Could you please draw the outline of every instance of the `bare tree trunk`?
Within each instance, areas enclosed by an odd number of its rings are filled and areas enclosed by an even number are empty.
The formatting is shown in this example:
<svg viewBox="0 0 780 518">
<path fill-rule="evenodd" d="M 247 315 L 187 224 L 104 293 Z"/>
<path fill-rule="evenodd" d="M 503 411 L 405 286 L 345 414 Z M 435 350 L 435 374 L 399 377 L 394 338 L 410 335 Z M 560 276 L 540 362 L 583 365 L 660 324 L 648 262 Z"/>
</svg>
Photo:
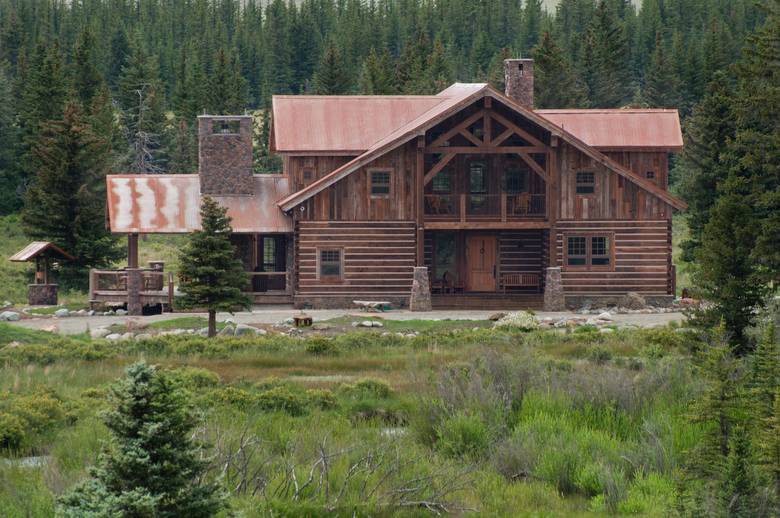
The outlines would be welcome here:
<svg viewBox="0 0 780 518">
<path fill-rule="evenodd" d="M 210 309 L 208 312 L 208 337 L 215 337 L 217 333 L 216 326 L 216 310 Z"/>
</svg>

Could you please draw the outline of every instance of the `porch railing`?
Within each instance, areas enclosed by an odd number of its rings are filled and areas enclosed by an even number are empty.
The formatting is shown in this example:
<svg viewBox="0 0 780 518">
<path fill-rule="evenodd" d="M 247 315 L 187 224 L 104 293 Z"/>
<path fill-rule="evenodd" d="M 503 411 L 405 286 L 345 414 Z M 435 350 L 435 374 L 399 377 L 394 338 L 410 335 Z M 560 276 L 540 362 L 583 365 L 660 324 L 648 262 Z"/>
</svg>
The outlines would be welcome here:
<svg viewBox="0 0 780 518">
<path fill-rule="evenodd" d="M 260 294 L 270 292 L 278 292 L 283 293 L 287 291 L 287 272 L 248 272 L 249 281 L 244 291 L 250 293 L 256 293 Z"/>
<path fill-rule="evenodd" d="M 89 280 L 89 290 L 90 300 L 98 301 L 103 300 L 115 301 L 121 298 L 126 298 L 128 293 L 127 286 L 127 271 L 123 269 L 114 270 L 100 269 L 91 269 Z M 141 273 L 140 296 L 151 301 L 172 304 L 174 293 L 174 280 L 173 273 L 152 269 L 142 269 Z"/>
<path fill-rule="evenodd" d="M 452 221 L 513 221 L 531 218 L 536 219 L 546 217 L 546 199 L 544 194 L 533 194 L 527 193 L 511 194 L 503 193 L 501 194 L 453 194 L 441 195 L 437 194 L 425 195 L 424 200 L 425 215 L 427 220 Z"/>
</svg>

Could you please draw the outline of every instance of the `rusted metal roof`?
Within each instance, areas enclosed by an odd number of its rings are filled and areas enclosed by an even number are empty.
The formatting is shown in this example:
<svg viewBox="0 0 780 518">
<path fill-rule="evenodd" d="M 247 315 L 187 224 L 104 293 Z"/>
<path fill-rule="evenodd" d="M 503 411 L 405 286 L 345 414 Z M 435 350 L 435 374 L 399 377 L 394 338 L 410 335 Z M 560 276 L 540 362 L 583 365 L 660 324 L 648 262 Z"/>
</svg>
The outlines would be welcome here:
<svg viewBox="0 0 780 518">
<path fill-rule="evenodd" d="M 281 153 L 300 152 L 342 152 L 349 155 L 360 153 L 385 136 L 445 100 L 443 96 L 293 96 L 279 95 L 273 97 L 274 150 Z"/>
<path fill-rule="evenodd" d="M 150 175 L 128 174 L 107 176 L 107 193 L 110 230 L 116 233 L 187 233 L 200 228 L 200 184 L 198 175 Z M 228 210 L 234 232 L 243 233 L 288 233 L 293 231 L 292 221 L 277 208 L 276 201 L 290 194 L 289 179 L 283 175 L 254 175 L 254 194 L 250 196 L 211 196 Z"/>
<path fill-rule="evenodd" d="M 25 262 L 30 261 L 39 256 L 46 255 L 53 256 L 68 260 L 74 260 L 74 257 L 66 252 L 56 245 L 50 242 L 44 241 L 36 241 L 30 243 L 24 248 L 12 256 L 11 256 L 9 260 L 15 262 Z"/>
<path fill-rule="evenodd" d="M 601 149 L 649 149 L 682 150 L 683 142 L 677 109 L 612 109 L 552 110 L 535 110 L 535 112 L 574 135 L 589 145 Z"/>
</svg>

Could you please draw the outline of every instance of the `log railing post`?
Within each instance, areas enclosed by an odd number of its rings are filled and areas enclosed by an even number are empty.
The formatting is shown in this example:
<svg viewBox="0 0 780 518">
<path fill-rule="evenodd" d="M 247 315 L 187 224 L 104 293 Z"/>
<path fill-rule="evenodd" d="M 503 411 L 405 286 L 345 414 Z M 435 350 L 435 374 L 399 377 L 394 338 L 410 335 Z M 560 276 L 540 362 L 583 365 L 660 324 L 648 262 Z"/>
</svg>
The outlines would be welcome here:
<svg viewBox="0 0 780 518">
<path fill-rule="evenodd" d="M 460 198 L 460 208 L 459 206 L 460 219 L 461 223 L 466 221 L 466 195 L 465 193 L 461 193 Z"/>
<path fill-rule="evenodd" d="M 506 192 L 502 192 L 501 195 L 501 221 L 506 223 L 507 219 L 507 196 Z"/>
<path fill-rule="evenodd" d="M 97 273 L 96 269 L 90 269 L 89 278 L 89 300 L 95 300 L 95 293 L 97 290 Z"/>
<path fill-rule="evenodd" d="M 173 272 L 168 272 L 168 300 L 169 312 L 173 312 L 174 288 L 174 281 Z"/>
</svg>

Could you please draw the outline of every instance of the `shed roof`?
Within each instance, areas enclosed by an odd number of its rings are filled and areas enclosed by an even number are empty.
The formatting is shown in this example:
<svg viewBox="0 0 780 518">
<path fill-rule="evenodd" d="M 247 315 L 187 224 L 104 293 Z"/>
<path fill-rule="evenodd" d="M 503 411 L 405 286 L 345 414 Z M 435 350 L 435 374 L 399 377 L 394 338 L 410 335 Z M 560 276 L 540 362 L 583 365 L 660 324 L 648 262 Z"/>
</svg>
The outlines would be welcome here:
<svg viewBox="0 0 780 518">
<path fill-rule="evenodd" d="M 461 94 L 463 90 L 483 84 L 458 83 L 434 96 L 273 96 L 273 149 L 281 153 L 342 153 L 346 155 L 357 155 L 366 151 L 379 141 L 436 107 Z M 667 109 L 555 109 L 534 111 L 554 124 L 561 127 L 592 147 L 604 150 L 614 149 L 659 150 L 677 151 L 682 148 L 683 142 L 677 110 Z"/>
<path fill-rule="evenodd" d="M 39 256 L 48 255 L 68 260 L 74 260 L 74 257 L 66 252 L 56 245 L 47 241 L 33 241 L 24 248 L 12 256 L 11 256 L 9 260 L 15 262 L 25 262 L 30 261 Z"/>
<path fill-rule="evenodd" d="M 589 109 L 585 110 L 563 109 L 534 110 L 538 114 L 574 135 L 589 145 L 603 150 L 614 149 L 660 149 L 672 151 L 682 150 L 683 142 L 678 113 L 675 109 Z"/>
<path fill-rule="evenodd" d="M 156 175 L 140 174 L 107 175 L 107 193 L 110 230 L 116 233 L 186 233 L 200 229 L 200 204 L 201 200 L 199 176 L 194 174 Z M 250 196 L 211 196 L 227 209 L 235 233 L 289 233 L 293 229 L 291 219 L 278 210 L 276 202 L 290 193 L 288 178 L 282 175 L 254 175 L 254 193 Z"/>
</svg>

